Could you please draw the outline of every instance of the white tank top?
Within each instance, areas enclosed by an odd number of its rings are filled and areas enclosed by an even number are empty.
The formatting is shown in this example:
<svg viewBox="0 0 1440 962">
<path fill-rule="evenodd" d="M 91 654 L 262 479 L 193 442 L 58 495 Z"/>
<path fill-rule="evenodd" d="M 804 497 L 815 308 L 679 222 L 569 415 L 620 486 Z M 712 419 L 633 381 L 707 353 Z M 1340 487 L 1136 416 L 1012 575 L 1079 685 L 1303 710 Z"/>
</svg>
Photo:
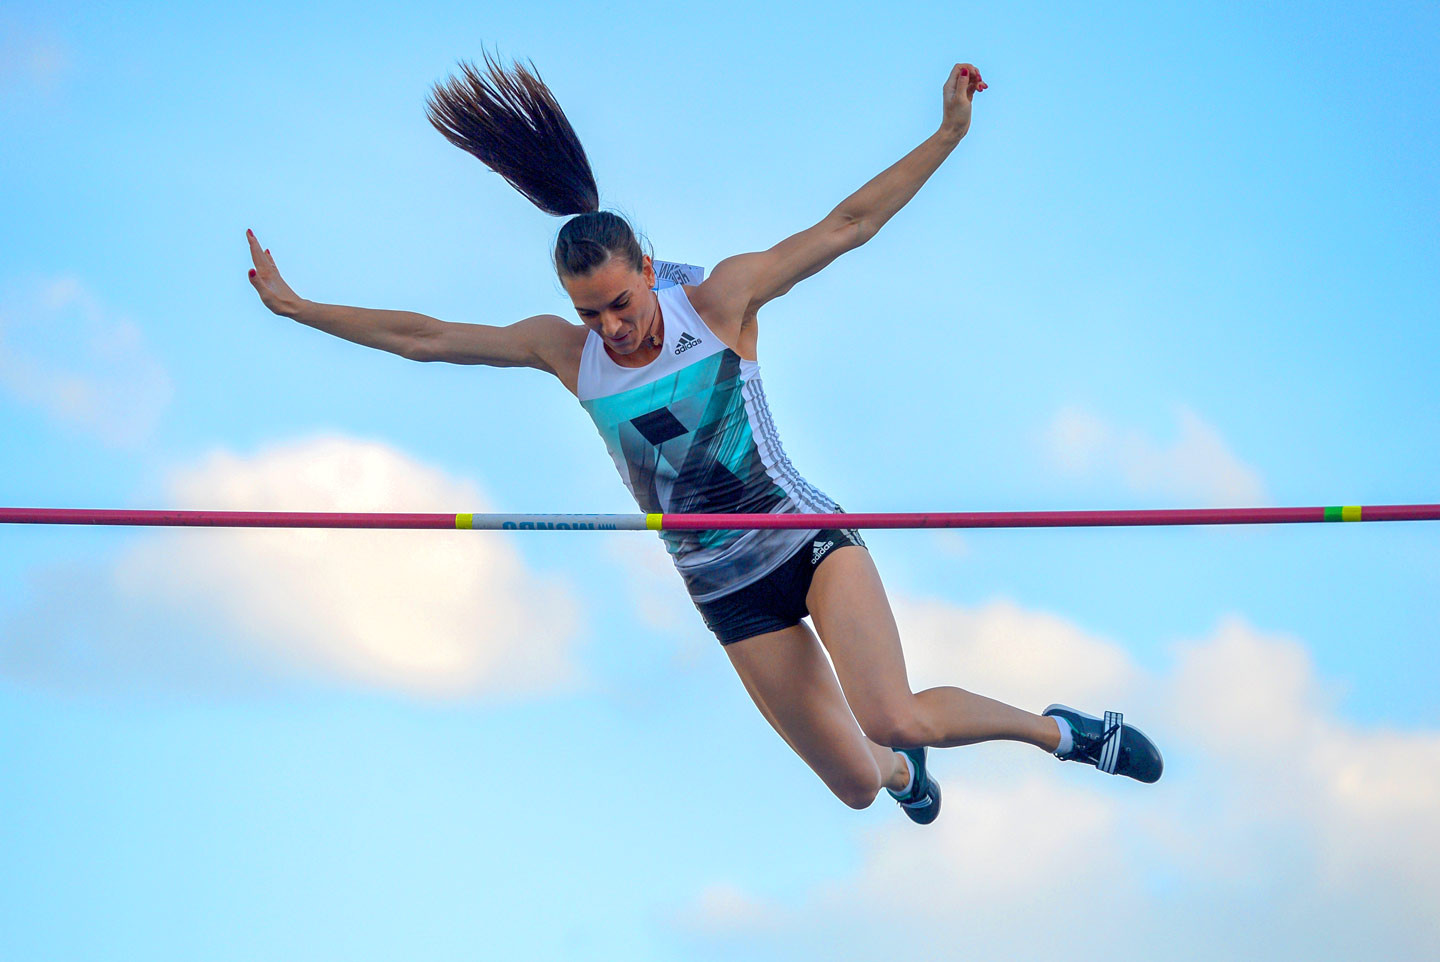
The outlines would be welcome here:
<svg viewBox="0 0 1440 962">
<path fill-rule="evenodd" d="M 623 480 L 641 509 L 648 513 L 832 513 L 839 506 L 799 475 L 784 453 L 764 396 L 758 362 L 744 360 L 722 343 L 695 312 L 681 285 L 657 290 L 664 322 L 664 341 L 655 360 L 641 368 L 624 368 L 609 357 L 600 336 L 590 331 L 583 350 L 577 386 L 578 399 L 596 425 Z M 702 602 L 728 594 L 766 576 L 813 538 L 815 531 L 660 532 L 693 599 Z"/>
</svg>

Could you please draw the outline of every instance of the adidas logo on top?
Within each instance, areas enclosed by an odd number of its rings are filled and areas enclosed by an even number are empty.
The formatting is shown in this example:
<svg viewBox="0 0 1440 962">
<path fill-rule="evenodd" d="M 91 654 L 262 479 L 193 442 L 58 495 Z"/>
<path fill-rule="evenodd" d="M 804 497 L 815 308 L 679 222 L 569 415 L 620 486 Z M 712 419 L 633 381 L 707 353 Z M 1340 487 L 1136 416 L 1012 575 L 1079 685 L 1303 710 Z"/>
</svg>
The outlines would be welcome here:
<svg viewBox="0 0 1440 962">
<path fill-rule="evenodd" d="M 683 332 L 674 351 L 676 356 L 701 343 L 700 339 L 695 337 L 687 332 Z"/>
</svg>

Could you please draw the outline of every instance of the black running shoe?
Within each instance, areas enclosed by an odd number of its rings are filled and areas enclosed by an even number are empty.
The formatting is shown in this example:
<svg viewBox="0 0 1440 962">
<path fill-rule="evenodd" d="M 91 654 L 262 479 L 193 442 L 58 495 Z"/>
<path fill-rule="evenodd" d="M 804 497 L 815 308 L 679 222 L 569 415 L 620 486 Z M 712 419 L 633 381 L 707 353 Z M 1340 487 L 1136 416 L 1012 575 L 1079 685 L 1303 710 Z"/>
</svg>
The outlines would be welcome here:
<svg viewBox="0 0 1440 962">
<path fill-rule="evenodd" d="M 926 747 L 899 750 L 909 758 L 914 768 L 914 781 L 908 794 L 899 793 L 887 788 L 886 790 L 900 805 L 910 819 L 919 824 L 930 824 L 938 816 L 941 805 L 941 792 L 938 783 L 928 776 L 926 768 Z"/>
<path fill-rule="evenodd" d="M 1146 783 L 1156 783 L 1163 771 L 1163 760 L 1160 752 L 1153 742 L 1138 729 L 1123 722 L 1123 715 L 1118 712 L 1106 712 L 1103 719 L 1054 703 L 1043 712 L 1044 716 L 1058 717 L 1070 725 L 1073 733 L 1073 749 L 1067 754 L 1054 753 L 1059 759 L 1090 764 L 1107 773 L 1127 776 Z"/>
</svg>

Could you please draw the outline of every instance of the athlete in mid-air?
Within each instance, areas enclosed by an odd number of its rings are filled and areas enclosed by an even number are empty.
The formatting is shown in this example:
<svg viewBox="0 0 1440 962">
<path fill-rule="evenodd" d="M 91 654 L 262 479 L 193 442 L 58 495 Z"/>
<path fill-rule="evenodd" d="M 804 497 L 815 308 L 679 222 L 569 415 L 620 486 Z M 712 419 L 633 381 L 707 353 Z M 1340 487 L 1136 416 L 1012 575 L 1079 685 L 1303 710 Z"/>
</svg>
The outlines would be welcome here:
<svg viewBox="0 0 1440 962">
<path fill-rule="evenodd" d="M 756 351 L 759 308 L 871 238 L 913 196 L 968 133 L 974 96 L 987 87 L 974 65 L 956 63 L 943 87 L 942 121 L 936 133 L 838 205 L 818 223 L 763 251 L 727 257 L 700 284 L 659 287 L 653 263 L 622 216 L 602 210 L 587 156 L 560 106 L 533 69 L 514 63 L 508 70 L 487 55 L 484 70 L 467 64 L 430 94 L 429 119 L 451 142 L 476 156 L 545 212 L 570 218 L 559 231 L 552 261 L 582 323 L 543 313 L 506 326 L 446 322 L 422 314 L 321 304 L 300 298 L 282 278 L 269 251 L 247 230 L 252 259 L 251 282 L 267 309 L 328 333 L 417 361 L 537 368 L 557 378 L 593 419 L 627 488 L 645 513 L 835 513 L 840 508 L 794 468 L 782 449 L 762 385 Z M 689 593 L 762 714 L 838 798 L 854 808 L 868 807 L 884 787 L 914 822 L 931 823 L 940 810 L 941 789 L 926 772 L 926 749 L 1009 739 L 1148 783 L 1161 777 L 1162 759 L 1152 741 L 1113 712 L 1100 718 L 1056 704 L 1037 715 L 952 686 L 911 691 L 899 634 L 879 574 L 857 531 L 842 529 L 660 532 Z"/>
</svg>

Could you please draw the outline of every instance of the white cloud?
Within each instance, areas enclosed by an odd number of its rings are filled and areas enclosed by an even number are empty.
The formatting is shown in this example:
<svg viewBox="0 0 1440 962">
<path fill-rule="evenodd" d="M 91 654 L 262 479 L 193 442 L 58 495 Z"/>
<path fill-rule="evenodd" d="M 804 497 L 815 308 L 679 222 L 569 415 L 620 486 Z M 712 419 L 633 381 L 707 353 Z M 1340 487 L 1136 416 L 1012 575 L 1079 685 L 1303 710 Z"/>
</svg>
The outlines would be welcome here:
<svg viewBox="0 0 1440 962">
<path fill-rule="evenodd" d="M 1111 699 L 1135 689 L 1140 673 L 1122 649 L 1052 614 L 1024 610 L 1012 602 L 1000 600 L 975 608 L 965 608 L 937 600 L 898 598 L 894 601 L 895 616 L 905 643 L 908 672 L 913 688 L 947 684 L 956 685 L 1038 711 L 1052 701 Z"/>
<path fill-rule="evenodd" d="M 1253 791 L 1255 809 L 1281 822 L 1304 824 L 1322 857 L 1316 866 L 1328 887 L 1374 898 L 1374 881 L 1407 882 L 1386 896 L 1418 907 L 1440 903 L 1440 731 L 1365 730 L 1343 722 L 1334 712 L 1335 695 L 1319 682 L 1307 652 L 1296 639 L 1262 637 L 1239 619 L 1227 619 L 1207 643 L 1181 647 L 1170 692 L 1178 718 L 1209 720 L 1187 726 L 1188 740 L 1225 761 L 1225 767 Z"/>
<path fill-rule="evenodd" d="M 577 628 L 577 605 L 568 587 L 527 570 L 511 542 L 493 533 L 434 531 L 217 530 L 185 529 L 146 535 L 103 575 L 101 601 L 89 605 L 78 657 L 50 663 L 34 635 L 56 629 L 60 606 L 39 606 L 55 617 L 19 619 L 25 630 L 8 631 L 6 661 L 13 674 L 60 676 L 88 658 L 136 669 L 137 618 L 173 635 L 178 625 L 191 625 L 190 645 L 239 645 L 243 660 L 288 675 L 296 673 L 431 696 L 534 693 L 575 684 L 579 673 L 572 656 Z M 223 510 L 446 511 L 484 507 L 477 489 L 381 444 L 328 437 L 269 448 L 250 458 L 219 452 L 174 474 L 170 496 L 175 506 Z"/>
<path fill-rule="evenodd" d="M 1066 474 L 1123 485 L 1129 492 L 1144 496 L 1160 496 L 1212 506 L 1259 506 L 1269 502 L 1259 472 L 1242 462 L 1230 449 L 1218 431 L 1187 407 L 1178 408 L 1179 437 L 1168 445 L 1156 442 L 1137 431 L 1118 429 L 1091 412 L 1072 406 L 1061 410 L 1042 435 L 1042 446 L 1049 463 Z"/>
<path fill-rule="evenodd" d="M 173 395 L 171 379 L 161 363 L 149 350 L 139 329 L 132 321 L 115 315 L 75 277 L 54 279 L 0 305 L 0 387 L 23 403 L 42 409 L 51 417 L 90 433 L 108 444 L 121 447 L 137 445 L 151 434 Z"/>
<path fill-rule="evenodd" d="M 1026 747 L 994 744 L 931 754 L 946 791 L 944 814 L 929 828 L 914 827 L 896 814 L 862 833 L 862 869 L 783 904 L 767 904 L 735 886 L 723 901 L 745 911 L 691 910 L 681 917 L 697 939 L 712 944 L 719 934 L 804 957 L 822 943 L 826 959 L 865 959 L 901 943 L 911 952 L 1003 958 L 1043 955 L 1114 960 L 1239 957 L 1432 958 L 1440 953 L 1440 859 L 1440 732 L 1373 729 L 1342 720 L 1305 647 L 1297 639 L 1263 633 L 1236 616 L 1224 619 L 1209 637 L 1176 644 L 1172 669 L 1159 676 L 1140 669 L 1119 646 L 1059 619 L 1000 602 L 972 610 L 936 602 L 902 601 L 896 605 L 917 688 L 940 679 L 1035 707 L 1054 698 L 1091 710 L 1120 708 L 1162 745 L 1170 769 L 1156 786 L 1109 778 L 1080 765 L 1056 763 Z"/>
</svg>

